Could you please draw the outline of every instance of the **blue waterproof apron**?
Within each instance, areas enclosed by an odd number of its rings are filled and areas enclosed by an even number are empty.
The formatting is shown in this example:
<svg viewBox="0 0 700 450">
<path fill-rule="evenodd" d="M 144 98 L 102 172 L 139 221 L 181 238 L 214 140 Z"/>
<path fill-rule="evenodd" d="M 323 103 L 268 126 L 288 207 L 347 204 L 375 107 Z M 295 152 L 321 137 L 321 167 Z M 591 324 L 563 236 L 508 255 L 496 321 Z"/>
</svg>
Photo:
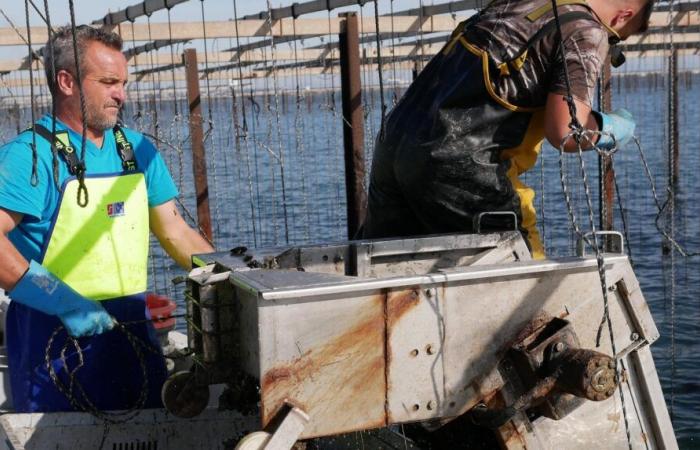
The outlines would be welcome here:
<svg viewBox="0 0 700 450">
<path fill-rule="evenodd" d="M 86 298 L 99 301 L 118 322 L 126 324 L 128 329 L 144 346 L 148 391 L 144 407 L 161 407 L 160 390 L 167 374 L 160 349 L 145 301 L 149 230 L 147 193 L 144 174 L 137 170 L 131 147 L 120 128 L 115 127 L 114 132 L 124 171 L 119 173 L 84 177 L 90 200 L 85 208 L 77 205 L 78 179 L 73 175 L 63 183 L 58 206 L 52 220 L 51 230 L 43 249 L 40 263 Z M 57 389 L 46 367 L 45 354 L 49 338 L 61 323 L 59 319 L 16 302 L 11 302 L 6 319 L 6 336 L 13 404 L 17 412 L 74 411 L 67 397 Z M 123 332 L 116 328 L 100 335 L 78 339 L 83 357 L 83 366 L 74 373 L 74 380 L 81 385 L 87 398 L 74 388 L 73 395 L 81 405 L 90 402 L 100 410 L 129 409 L 136 404 L 143 388 L 144 372 L 132 344 Z M 70 385 L 69 373 L 79 365 L 79 355 L 73 346 L 69 346 L 64 358 L 60 354 L 67 337 L 64 329 L 54 340 L 50 354 L 53 367 L 64 385 Z M 67 133 L 58 133 L 53 142 L 72 170 L 77 161 Z M 51 133 L 36 126 L 37 133 L 51 142 Z"/>
</svg>

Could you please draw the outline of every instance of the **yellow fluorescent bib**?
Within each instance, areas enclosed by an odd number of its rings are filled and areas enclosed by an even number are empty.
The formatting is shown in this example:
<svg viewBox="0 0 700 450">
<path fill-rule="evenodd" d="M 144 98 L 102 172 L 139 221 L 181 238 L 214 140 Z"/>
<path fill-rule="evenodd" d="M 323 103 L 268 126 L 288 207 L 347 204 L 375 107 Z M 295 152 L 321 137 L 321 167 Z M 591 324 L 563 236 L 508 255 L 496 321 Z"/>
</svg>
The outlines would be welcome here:
<svg viewBox="0 0 700 450">
<path fill-rule="evenodd" d="M 144 292 L 147 287 L 147 266 L 149 234 L 147 190 L 143 173 L 131 173 L 123 175 L 84 178 L 90 200 L 84 209 L 77 204 L 78 181 L 74 179 L 66 183 L 42 263 L 45 267 L 82 295 L 93 300 L 105 300 Z"/>
</svg>

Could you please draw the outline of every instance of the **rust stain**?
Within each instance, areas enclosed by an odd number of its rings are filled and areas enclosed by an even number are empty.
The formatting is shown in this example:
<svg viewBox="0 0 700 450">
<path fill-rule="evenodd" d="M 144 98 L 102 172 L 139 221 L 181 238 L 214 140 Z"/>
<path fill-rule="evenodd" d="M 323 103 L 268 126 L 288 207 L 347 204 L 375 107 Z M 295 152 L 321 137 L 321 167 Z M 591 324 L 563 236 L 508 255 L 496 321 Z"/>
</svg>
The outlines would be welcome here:
<svg viewBox="0 0 700 450">
<path fill-rule="evenodd" d="M 312 418 L 303 435 L 305 438 L 378 427 L 386 425 L 386 414 L 385 409 L 386 393 L 384 341 L 385 335 L 385 295 L 381 294 L 364 303 L 357 316 L 342 319 L 352 323 L 345 327 L 339 322 L 338 334 L 316 348 L 310 350 L 286 364 L 276 366 L 268 370 L 261 379 L 262 420 L 265 427 L 286 402 L 292 402 L 300 406 Z"/>
<path fill-rule="evenodd" d="M 409 288 L 411 289 L 390 291 L 387 296 L 386 305 L 386 322 L 387 326 L 386 349 L 386 367 L 392 367 L 393 361 L 392 355 L 394 355 L 391 344 L 391 335 L 394 327 L 401 317 L 418 305 L 420 301 L 419 287 Z M 393 387 L 390 383 L 388 370 L 387 369 L 386 378 L 387 391 L 391 391 Z M 393 418 L 388 417 L 387 420 L 393 421 Z"/>
<path fill-rule="evenodd" d="M 395 323 L 410 310 L 417 306 L 420 300 L 419 287 L 405 290 L 388 292 L 387 301 L 387 322 L 390 327 Z"/>
</svg>

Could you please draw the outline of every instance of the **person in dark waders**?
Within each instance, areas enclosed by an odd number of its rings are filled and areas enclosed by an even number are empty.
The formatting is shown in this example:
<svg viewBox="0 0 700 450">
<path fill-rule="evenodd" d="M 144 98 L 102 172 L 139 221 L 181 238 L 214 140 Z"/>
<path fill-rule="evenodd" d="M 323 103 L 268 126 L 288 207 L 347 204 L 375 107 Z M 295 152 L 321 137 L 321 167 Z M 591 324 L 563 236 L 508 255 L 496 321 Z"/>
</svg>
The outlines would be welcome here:
<svg viewBox="0 0 700 450">
<path fill-rule="evenodd" d="M 173 202 L 178 192 L 159 152 L 143 135 L 117 124 L 118 113 L 126 98 L 127 65 L 119 35 L 82 25 L 76 29 L 62 28 L 53 33 L 44 58 L 47 80 L 56 108 L 56 118 L 47 115 L 0 149 L 0 287 L 8 291 L 11 301 L 6 319 L 6 339 L 13 406 L 19 412 L 73 411 L 74 405 L 57 389 L 44 361 L 49 337 L 62 326 L 64 330 L 57 333 L 49 357 L 61 383 L 70 384 L 69 371 L 85 393 L 73 385 L 73 397 L 83 405 L 89 402 L 100 410 L 130 409 L 139 403 L 145 375 L 149 384 L 142 407 L 160 407 L 160 389 L 167 373 L 145 304 L 149 227 L 172 258 L 183 268 L 191 267 L 191 254 L 213 251 L 212 246 L 184 221 Z M 114 323 L 120 323 L 144 345 L 145 373 L 130 341 Z M 69 335 L 76 337 L 83 356 L 82 367 L 75 347 L 69 344 L 63 359 L 60 352 Z M 79 76 L 74 53 L 73 33 L 77 41 Z M 85 132 L 84 161 L 81 157 L 81 133 Z"/>
<path fill-rule="evenodd" d="M 494 0 L 480 12 L 458 26 L 443 49 L 426 66 L 386 118 L 384 130 L 377 138 L 370 180 L 367 216 L 359 237 L 366 238 L 397 237 L 474 231 L 474 219 L 486 212 L 512 212 L 534 258 L 544 258 L 544 252 L 536 225 L 533 190 L 517 178 L 535 164 L 544 137 L 557 149 L 570 131 L 571 117 L 566 99 L 570 91 L 578 121 L 585 129 L 605 131 L 596 142 L 583 142 L 583 148 L 610 149 L 629 140 L 635 128 L 631 115 L 623 110 L 607 114 L 591 110 L 598 75 L 613 44 L 647 28 L 653 0 L 557 0 L 561 36 L 560 40 L 551 0 Z M 488 229 L 513 229 L 513 215 L 484 215 L 482 223 Z M 577 151 L 575 140 L 568 139 L 564 151 Z M 613 64 L 620 63 L 620 53 L 613 51 Z M 564 59 L 559 50 L 560 41 L 564 44 Z"/>
</svg>

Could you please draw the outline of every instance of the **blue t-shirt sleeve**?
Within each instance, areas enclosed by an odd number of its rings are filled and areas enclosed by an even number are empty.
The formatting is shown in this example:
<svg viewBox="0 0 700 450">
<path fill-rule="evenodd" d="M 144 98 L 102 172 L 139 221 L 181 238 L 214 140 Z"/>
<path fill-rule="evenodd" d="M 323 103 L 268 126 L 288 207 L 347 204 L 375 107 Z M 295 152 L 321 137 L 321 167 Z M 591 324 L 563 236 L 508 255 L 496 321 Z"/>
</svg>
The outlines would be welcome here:
<svg viewBox="0 0 700 450">
<path fill-rule="evenodd" d="M 0 148 L 0 207 L 15 212 L 30 216 L 38 220 L 42 219 L 48 201 L 49 183 L 54 183 L 50 160 L 47 161 L 46 156 L 42 151 L 38 151 L 37 172 L 37 185 L 33 187 L 31 183 L 33 162 L 32 151 L 30 144 L 18 138 Z"/>
<path fill-rule="evenodd" d="M 127 134 L 127 138 L 133 145 L 139 169 L 144 172 L 147 186 L 149 207 L 154 207 L 162 204 L 178 196 L 178 190 L 162 157 L 153 144 L 141 134 L 128 129 Z"/>
</svg>

